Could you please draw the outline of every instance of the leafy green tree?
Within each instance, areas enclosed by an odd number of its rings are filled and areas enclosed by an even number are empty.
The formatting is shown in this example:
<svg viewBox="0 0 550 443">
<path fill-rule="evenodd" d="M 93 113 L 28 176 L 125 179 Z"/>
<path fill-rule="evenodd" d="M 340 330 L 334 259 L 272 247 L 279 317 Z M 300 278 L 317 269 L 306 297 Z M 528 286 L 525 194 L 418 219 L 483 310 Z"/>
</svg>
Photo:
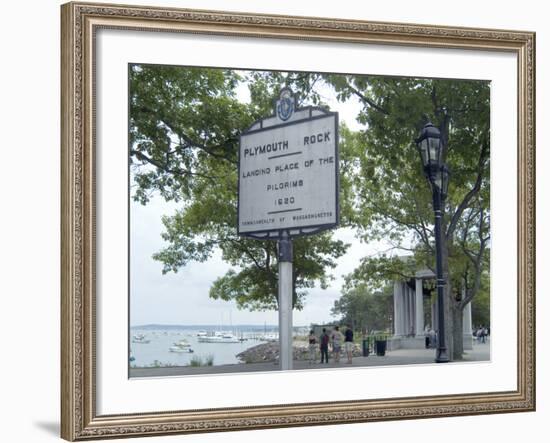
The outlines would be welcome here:
<svg viewBox="0 0 550 443">
<path fill-rule="evenodd" d="M 391 287 L 387 287 L 382 291 L 373 292 L 367 284 L 363 283 L 345 290 L 340 299 L 335 301 L 331 313 L 334 316 L 339 316 L 342 323 L 350 325 L 353 330 L 365 332 L 375 330 L 380 331 L 391 330 L 393 313 L 393 299 Z"/>
<path fill-rule="evenodd" d="M 358 163 L 353 179 L 354 214 L 350 222 L 359 229 L 360 235 L 365 242 L 383 239 L 392 243 L 396 250 L 411 255 L 410 260 L 404 261 L 391 256 L 366 257 L 349 279 L 357 285 L 364 282 L 381 287 L 393 278 L 412 276 L 417 269 L 423 267 L 435 268 L 433 216 L 429 185 L 423 175 L 414 140 L 428 119 L 441 130 L 444 161 L 448 163 L 452 173 L 449 194 L 446 202 L 442 233 L 443 255 L 443 270 L 448 279 L 444 306 L 447 328 L 447 341 L 453 359 L 462 358 L 462 310 L 479 293 L 482 274 L 488 269 L 490 244 L 489 171 L 490 146 L 489 127 L 489 82 L 480 81 L 328 75 L 324 78 L 333 85 L 341 101 L 346 101 L 352 96 L 360 100 L 362 107 L 357 120 L 366 127 L 355 144 Z"/>
<path fill-rule="evenodd" d="M 163 216 L 165 231 L 162 236 L 168 245 L 153 256 L 163 264 L 163 272 L 176 272 L 190 261 L 206 262 L 218 248 L 224 261 L 233 266 L 226 274 L 218 278 L 210 289 L 210 296 L 215 299 L 234 300 L 239 307 L 254 310 L 273 309 L 277 307 L 277 267 L 275 242 L 246 239 L 237 235 L 237 169 L 238 135 L 254 121 L 272 112 L 273 101 L 281 86 L 291 86 L 305 92 L 301 99 L 315 101 L 317 96 L 308 85 L 316 81 L 314 77 L 298 73 L 264 73 L 201 68 L 186 68 L 166 66 L 132 65 L 130 71 L 130 153 L 133 182 L 133 198 L 145 205 L 155 192 L 166 200 L 180 202 L 180 207 L 175 214 Z M 296 309 L 302 308 L 307 290 L 318 284 L 325 288 L 331 277 L 328 271 L 336 265 L 335 260 L 344 254 L 347 245 L 332 238 L 330 231 L 319 235 L 297 239 L 294 243 L 293 302 Z M 237 97 L 237 88 L 243 84 L 250 86 L 251 103 L 244 103 Z"/>
<path fill-rule="evenodd" d="M 474 327 L 482 325 L 489 328 L 491 324 L 490 309 L 490 299 L 489 276 L 489 272 L 483 272 L 479 292 L 477 296 L 472 301 L 472 323 Z"/>
<path fill-rule="evenodd" d="M 433 216 L 430 190 L 423 176 L 413 140 L 428 117 L 442 131 L 443 157 L 452 170 L 452 181 L 445 209 L 443 236 L 444 271 L 448 278 L 445 306 L 450 345 L 454 359 L 462 356 L 462 309 L 483 290 L 483 275 L 488 272 L 490 243 L 489 172 L 489 83 L 480 81 L 398 78 L 229 70 L 135 65 L 130 67 L 130 152 L 134 182 L 133 197 L 145 205 L 153 193 L 159 193 L 164 199 L 179 202 L 181 206 L 176 213 L 163 218 L 166 230 L 163 237 L 169 245 L 154 256 L 164 264 L 164 272 L 176 271 L 191 260 L 206 261 L 218 247 L 223 257 L 233 268 L 215 282 L 210 291 L 211 298 L 236 301 L 239 306 L 248 309 L 270 309 L 276 307 L 277 270 L 275 245 L 271 242 L 246 239 L 236 236 L 237 157 L 238 134 L 256 120 L 272 112 L 273 101 L 282 86 L 289 86 L 299 93 L 300 104 L 323 105 L 321 90 L 330 85 L 343 103 L 353 96 L 361 101 L 362 108 L 357 117 L 366 130 L 355 133 L 344 126 L 340 127 L 341 224 L 355 227 L 361 239 L 367 242 L 382 239 L 410 255 L 409 260 L 400 260 L 388 255 L 365 258 L 348 280 L 348 289 L 365 283 L 372 289 L 383 289 L 388 281 L 398 276 L 409 277 L 420 267 L 434 268 Z M 317 284 L 326 286 L 336 259 L 344 254 L 347 245 L 333 239 L 329 232 L 295 241 L 294 307 L 301 308 L 307 290 Z M 237 90 L 245 84 L 250 91 L 250 104 L 238 99 Z"/>
</svg>

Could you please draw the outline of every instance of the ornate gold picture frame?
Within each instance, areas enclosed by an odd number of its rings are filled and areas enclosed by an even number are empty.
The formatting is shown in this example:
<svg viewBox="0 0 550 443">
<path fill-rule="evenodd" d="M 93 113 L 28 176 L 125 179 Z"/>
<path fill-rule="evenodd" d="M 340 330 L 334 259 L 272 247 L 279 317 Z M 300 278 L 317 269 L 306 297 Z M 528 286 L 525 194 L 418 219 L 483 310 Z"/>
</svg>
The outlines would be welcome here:
<svg viewBox="0 0 550 443">
<path fill-rule="evenodd" d="M 371 22 L 335 19 L 282 16 L 83 3 L 76 2 L 63 5 L 61 9 L 62 35 L 62 114 L 61 241 L 62 287 L 61 436 L 70 441 L 90 439 L 283 427 L 529 411 L 535 410 L 535 34 L 530 32 Z M 516 378 L 515 389 L 467 392 L 453 394 L 402 396 L 363 399 L 349 398 L 327 401 L 312 401 L 272 404 L 260 400 L 255 404 L 226 407 L 204 406 L 194 408 L 139 411 L 127 410 L 106 414 L 98 412 L 97 332 L 97 252 L 100 247 L 96 222 L 98 207 L 96 188 L 98 181 L 97 159 L 96 94 L 98 80 L 96 68 L 97 34 L 101 30 L 112 30 L 123 33 L 159 33 L 163 35 L 212 36 L 227 38 L 252 38 L 267 42 L 274 39 L 289 43 L 301 41 L 331 44 L 379 45 L 383 48 L 403 47 L 433 50 L 469 50 L 514 55 L 517 63 L 517 214 L 517 269 L 517 287 L 509 289 L 516 297 L 517 319 Z"/>
</svg>

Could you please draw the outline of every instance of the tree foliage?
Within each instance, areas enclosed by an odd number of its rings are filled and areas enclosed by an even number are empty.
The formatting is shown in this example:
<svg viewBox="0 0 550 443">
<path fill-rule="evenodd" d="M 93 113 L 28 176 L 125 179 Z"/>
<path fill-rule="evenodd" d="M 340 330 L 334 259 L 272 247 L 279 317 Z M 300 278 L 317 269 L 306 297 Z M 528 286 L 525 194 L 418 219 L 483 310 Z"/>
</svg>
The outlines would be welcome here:
<svg viewBox="0 0 550 443">
<path fill-rule="evenodd" d="M 381 291 L 372 291 L 367 284 L 363 283 L 347 289 L 343 293 L 340 299 L 336 300 L 330 314 L 340 317 L 340 322 L 350 325 L 354 331 L 355 330 L 366 332 L 373 331 L 392 331 L 393 300 L 391 287 L 386 287 Z"/>
<path fill-rule="evenodd" d="M 454 328 L 454 357 L 460 358 L 462 337 L 460 320 L 463 307 L 481 293 L 487 293 L 490 243 L 490 125 L 489 110 L 490 84 L 484 81 L 386 77 L 267 71 L 240 71 L 219 69 L 140 65 L 132 65 L 130 69 L 130 152 L 133 181 L 133 197 L 145 205 L 154 193 L 180 204 L 176 213 L 164 217 L 166 247 L 153 256 L 163 264 L 163 272 L 175 272 L 192 260 L 206 262 L 217 249 L 232 269 L 216 280 L 210 291 L 212 298 L 236 301 L 240 307 L 250 309 L 271 309 L 276 307 L 277 269 L 275 243 L 237 237 L 237 169 L 238 135 L 256 120 L 272 113 L 274 99 L 281 87 L 288 86 L 298 93 L 300 105 L 324 105 L 323 93 L 330 87 L 342 103 L 357 98 L 361 105 L 356 119 L 365 129 L 356 133 L 344 125 L 340 126 L 340 197 L 342 225 L 355 228 L 362 242 L 382 240 L 392 245 L 393 252 L 364 258 L 354 272 L 348 276 L 342 303 L 355 294 L 375 294 L 397 277 L 410 278 L 420 267 L 434 268 L 434 240 L 431 192 L 422 170 L 414 141 L 425 121 L 430 120 L 441 130 L 444 158 L 451 170 L 451 182 L 443 222 L 443 266 L 449 282 L 445 300 L 447 320 Z M 294 306 L 301 309 L 308 289 L 318 285 L 325 287 L 331 278 L 330 272 L 347 247 L 329 232 L 296 240 L 294 247 Z M 250 100 L 241 99 L 245 89 Z M 403 254 L 410 256 L 406 261 L 397 257 Z"/>
<path fill-rule="evenodd" d="M 472 324 L 474 328 L 482 325 L 488 328 L 491 324 L 490 313 L 490 295 L 489 272 L 483 272 L 479 291 L 475 298 L 472 301 Z"/>
<path fill-rule="evenodd" d="M 130 138 L 134 199 L 145 205 L 156 191 L 166 200 L 180 202 L 180 207 L 175 214 L 163 216 L 165 248 L 155 254 L 153 258 L 163 263 L 163 272 L 176 272 L 191 261 L 206 262 L 216 250 L 221 250 L 223 260 L 233 266 L 226 274 L 218 278 L 210 289 L 210 296 L 215 299 L 234 300 L 239 307 L 254 310 L 273 309 L 277 307 L 277 270 L 275 242 L 254 240 L 237 236 L 237 171 L 238 135 L 256 120 L 272 112 L 273 101 L 281 86 L 285 85 L 305 91 L 301 99 L 318 103 L 318 96 L 308 86 L 316 81 L 315 76 L 296 73 L 241 72 L 217 69 L 135 65 L 130 67 Z M 326 287 L 331 277 L 330 270 L 335 267 L 337 258 L 344 254 L 347 246 L 341 241 L 333 239 L 331 232 L 294 240 L 294 308 L 302 308 L 307 290 L 318 285 Z M 244 84 L 249 86 L 251 100 L 248 104 L 239 99 L 237 89 Z"/>
<path fill-rule="evenodd" d="M 357 172 L 353 178 L 354 214 L 352 222 L 365 242 L 383 239 L 392 243 L 398 253 L 412 255 L 406 264 L 392 255 L 365 258 L 349 279 L 359 285 L 363 282 L 379 286 L 396 277 L 412 276 L 417 269 L 427 267 L 434 270 L 435 262 L 432 202 L 428 183 L 424 177 L 414 141 L 423 125 L 429 120 L 440 129 L 442 135 L 443 157 L 451 169 L 451 182 L 443 222 L 443 267 L 448 279 L 447 296 L 447 323 L 454 327 L 454 358 L 460 358 L 462 351 L 461 317 L 462 309 L 479 292 L 481 274 L 488 269 L 490 240 L 489 176 L 490 138 L 489 102 L 490 86 L 488 82 L 460 80 L 371 77 L 365 76 L 330 76 L 326 78 L 336 89 L 342 102 L 353 96 L 361 100 L 362 108 L 357 120 L 366 126 L 361 138 L 356 144 Z M 463 287 L 467 294 L 462 297 Z"/>
</svg>

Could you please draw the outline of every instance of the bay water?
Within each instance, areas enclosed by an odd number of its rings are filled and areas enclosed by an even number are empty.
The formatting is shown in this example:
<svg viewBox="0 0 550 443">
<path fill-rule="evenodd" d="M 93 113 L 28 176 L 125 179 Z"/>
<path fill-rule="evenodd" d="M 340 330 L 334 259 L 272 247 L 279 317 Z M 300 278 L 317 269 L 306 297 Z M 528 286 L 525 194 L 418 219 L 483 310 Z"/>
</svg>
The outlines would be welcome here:
<svg viewBox="0 0 550 443">
<path fill-rule="evenodd" d="M 213 358 L 213 366 L 240 363 L 236 356 L 247 349 L 273 339 L 276 335 L 276 330 L 271 327 L 268 331 L 263 327 L 247 327 L 242 329 L 231 331 L 232 329 L 200 327 L 173 326 L 167 327 L 158 326 L 154 327 L 130 327 L 130 349 L 133 360 L 129 362 L 131 367 L 178 366 L 188 366 L 193 358 L 204 361 Z M 245 339 L 237 343 L 215 343 L 199 342 L 197 335 L 199 331 L 206 331 L 212 335 L 216 329 L 234 333 L 235 337 Z M 169 349 L 181 340 L 188 341 L 193 352 L 175 353 Z M 138 335 L 144 336 L 144 341 L 150 342 L 136 343 L 132 338 Z"/>
</svg>

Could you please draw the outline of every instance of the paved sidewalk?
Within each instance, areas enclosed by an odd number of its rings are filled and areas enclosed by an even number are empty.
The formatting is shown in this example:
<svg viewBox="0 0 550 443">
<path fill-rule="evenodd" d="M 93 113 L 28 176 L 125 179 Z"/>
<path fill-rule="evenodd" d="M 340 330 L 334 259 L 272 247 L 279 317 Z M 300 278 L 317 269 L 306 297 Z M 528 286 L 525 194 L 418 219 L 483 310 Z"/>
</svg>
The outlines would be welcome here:
<svg viewBox="0 0 550 443">
<path fill-rule="evenodd" d="M 308 370 L 334 368 L 366 367 L 383 366 L 430 364 L 435 364 L 435 349 L 399 349 L 392 351 L 388 351 L 385 356 L 370 355 L 366 357 L 354 357 L 351 365 L 347 364 L 345 357 L 337 364 L 331 359 L 328 364 L 322 364 L 318 362 L 311 364 L 306 361 L 294 361 L 294 370 Z M 270 362 L 268 363 L 257 363 L 194 367 L 185 366 L 181 367 L 146 368 L 130 368 L 130 377 L 158 377 L 188 375 L 203 375 L 229 373 L 279 371 L 278 364 Z M 463 361 L 458 361 L 450 364 L 463 364 L 473 362 L 490 360 L 490 343 L 480 344 L 474 343 L 473 350 L 467 351 Z"/>
</svg>

